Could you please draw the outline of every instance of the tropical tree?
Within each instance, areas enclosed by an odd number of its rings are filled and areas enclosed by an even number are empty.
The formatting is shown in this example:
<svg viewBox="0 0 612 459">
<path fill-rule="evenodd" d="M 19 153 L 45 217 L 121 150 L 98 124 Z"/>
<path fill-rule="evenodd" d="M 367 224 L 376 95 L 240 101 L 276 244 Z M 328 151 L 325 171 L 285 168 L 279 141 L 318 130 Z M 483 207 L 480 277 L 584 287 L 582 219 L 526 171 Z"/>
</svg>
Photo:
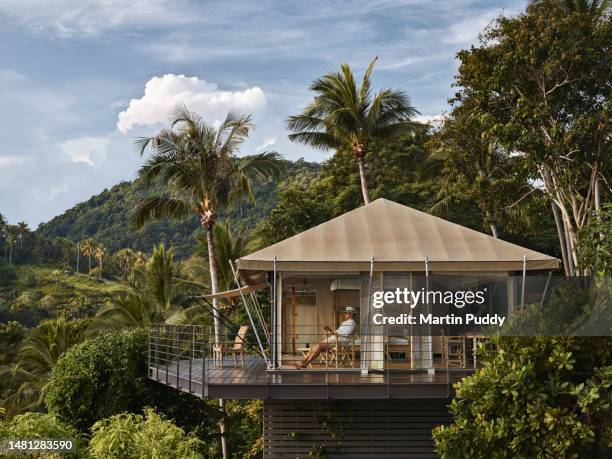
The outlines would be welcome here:
<svg viewBox="0 0 612 459">
<path fill-rule="evenodd" d="M 51 372 L 60 356 L 69 348 L 79 340 L 79 329 L 67 321 L 63 315 L 55 319 L 43 321 L 34 329 L 29 334 L 20 345 L 15 364 L 5 366 L 0 369 L 0 378 L 8 378 L 19 384 L 17 390 L 11 394 L 3 401 L 3 405 L 14 411 L 23 411 L 34 410 L 42 404 Z"/>
<path fill-rule="evenodd" d="M 166 182 L 171 196 L 149 196 L 137 206 L 131 220 L 141 229 L 147 221 L 163 218 L 183 219 L 194 214 L 198 217 L 207 237 L 208 246 L 213 249 L 209 253 L 209 264 L 212 293 L 218 293 L 217 268 L 214 256 L 213 231 L 219 211 L 245 198 L 254 199 L 252 184 L 264 181 L 280 172 L 277 153 L 264 153 L 242 159 L 236 158 L 236 153 L 253 127 L 250 116 L 230 112 L 217 128 L 208 124 L 197 114 L 189 111 L 184 105 L 177 105 L 170 114 L 170 128 L 162 130 L 156 137 L 139 139 L 138 143 L 141 156 L 149 149 L 152 153 L 138 173 L 146 187 L 157 181 Z M 213 300 L 215 343 L 220 343 L 221 324 L 217 300 Z M 227 457 L 227 448 L 222 434 L 224 457 Z"/>
<path fill-rule="evenodd" d="M 12 257 L 14 245 L 16 244 L 18 235 L 18 230 L 17 226 L 13 225 L 6 225 L 4 228 L 4 237 L 5 243 L 8 248 L 8 255 L 9 265 L 13 264 L 12 263 Z"/>
<path fill-rule="evenodd" d="M 218 128 L 209 125 L 198 115 L 188 111 L 184 105 L 178 105 L 170 114 L 170 128 L 162 131 L 156 137 L 140 139 L 139 144 L 142 156 L 149 147 L 153 151 L 139 172 L 139 176 L 147 186 L 157 179 L 167 183 L 172 196 L 150 196 L 139 204 L 131 217 L 137 227 L 142 227 L 148 221 L 161 218 L 183 219 L 196 213 L 205 232 L 208 246 L 213 248 L 209 253 L 209 265 L 212 293 L 218 293 L 217 266 L 214 255 L 214 227 L 220 210 L 245 198 L 253 200 L 252 185 L 276 175 L 280 172 L 277 153 L 265 153 L 238 160 L 235 155 L 253 127 L 250 116 L 229 113 Z M 220 317 L 215 311 L 215 340 L 220 340 Z"/>
<path fill-rule="evenodd" d="M 93 254 L 94 256 L 95 245 L 92 239 L 87 239 L 82 242 L 80 247 L 81 251 L 84 255 L 88 257 L 88 266 L 90 272 L 92 268 L 91 261 Z"/>
<path fill-rule="evenodd" d="M 530 4 L 524 13 L 511 18 L 499 17 L 483 34 L 479 46 L 458 53 L 460 64 L 456 85 L 461 87 L 452 102 L 457 105 L 469 100 L 477 102 L 475 116 L 485 122 L 489 134 L 509 151 L 520 154 L 533 185 L 539 185 L 552 206 L 561 248 L 565 250 L 565 263 L 570 274 L 579 274 L 578 255 L 580 248 L 580 230 L 588 224 L 594 213 L 601 209 L 602 201 L 611 196 L 610 127 L 611 111 L 609 70 L 612 65 L 609 45 L 612 35 L 612 23 L 606 2 L 542 0 Z"/>
<path fill-rule="evenodd" d="M 17 225 L 17 230 L 18 238 L 20 242 L 20 248 L 23 248 L 23 242 L 31 232 L 29 227 L 27 223 L 23 222 L 18 222 Z"/>
<path fill-rule="evenodd" d="M 5 258 L 7 258 L 7 246 L 8 248 L 5 238 L 5 234 L 6 228 L 8 224 L 8 221 L 4 215 L 0 213 L 0 237 L 2 240 L 3 244 L 5 247 Z"/>
<path fill-rule="evenodd" d="M 101 244 L 97 246 L 93 249 L 93 254 L 98 261 L 99 269 L 99 275 L 100 279 L 102 277 L 103 265 L 103 261 L 106 255 L 106 248 Z"/>
<path fill-rule="evenodd" d="M 490 135 L 469 100 L 465 100 L 448 115 L 444 117 L 441 127 L 433 136 L 429 143 L 431 153 L 426 161 L 419 167 L 420 180 L 436 180 L 438 189 L 437 200 L 431 207 L 432 212 L 437 213 L 451 204 L 463 200 L 472 200 L 483 214 L 485 224 L 495 238 L 499 237 L 499 226 L 504 220 L 509 222 L 521 217 L 518 205 L 524 200 L 525 190 L 539 191 L 529 185 L 526 176 L 519 171 L 520 158 L 513 157 L 496 139 Z M 530 221 L 521 222 L 528 227 Z"/>
<path fill-rule="evenodd" d="M 118 251 L 115 255 L 115 257 L 120 268 L 124 279 L 127 279 L 128 275 L 132 268 L 134 261 L 135 252 L 130 248 L 125 248 Z"/>
<path fill-rule="evenodd" d="M 167 249 L 161 244 L 153 249 L 152 255 L 147 262 L 144 268 L 135 269 L 128 278 L 129 284 L 116 294 L 98 311 L 89 331 L 93 334 L 103 330 L 134 327 L 145 327 L 156 322 L 162 322 L 170 324 L 184 323 L 188 321 L 191 310 L 184 310 L 182 306 L 184 298 L 178 288 L 178 280 L 173 251 Z"/>
<path fill-rule="evenodd" d="M 300 115 L 288 117 L 287 126 L 292 133 L 288 136 L 290 140 L 306 144 L 319 149 L 330 149 L 351 151 L 355 157 L 359 172 L 363 197 L 365 204 L 370 202 L 364 163 L 364 155 L 373 140 L 394 137 L 411 130 L 413 126 L 411 120 L 418 112 L 410 103 L 408 96 L 401 90 L 384 89 L 372 95 L 370 76 L 378 58 L 374 58 L 370 63 L 363 77 L 361 85 L 358 87 L 352 71 L 348 64 L 341 64 L 341 72 L 331 72 L 317 79 L 308 88 L 316 94 L 313 100 Z"/>
</svg>

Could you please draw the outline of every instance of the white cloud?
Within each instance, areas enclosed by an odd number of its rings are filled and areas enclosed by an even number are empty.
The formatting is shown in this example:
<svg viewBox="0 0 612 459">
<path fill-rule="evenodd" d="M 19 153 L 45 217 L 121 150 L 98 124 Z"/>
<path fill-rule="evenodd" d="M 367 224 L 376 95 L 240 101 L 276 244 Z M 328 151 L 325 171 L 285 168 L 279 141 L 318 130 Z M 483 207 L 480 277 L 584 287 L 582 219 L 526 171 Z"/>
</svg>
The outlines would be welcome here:
<svg viewBox="0 0 612 459">
<path fill-rule="evenodd" d="M 445 43 L 455 45 L 466 45 L 475 43 L 478 37 L 491 22 L 494 19 L 503 14 L 505 16 L 511 16 L 519 12 L 522 8 L 514 7 L 497 9 L 485 11 L 481 13 L 472 15 L 466 15 L 464 19 L 453 23 L 448 29 L 448 34 L 441 39 Z"/>
<path fill-rule="evenodd" d="M 276 137 L 265 137 L 263 143 L 259 146 L 256 149 L 257 152 L 264 150 L 269 147 L 270 147 L 275 144 L 276 144 L 277 140 Z"/>
<path fill-rule="evenodd" d="M 216 84 L 207 82 L 196 77 L 187 77 L 183 75 L 167 74 L 160 77 L 153 77 L 146 83 L 143 97 L 131 100 L 128 107 L 118 115 L 117 127 L 121 132 L 126 133 L 136 125 L 151 126 L 167 121 L 168 113 L 176 104 L 183 103 L 191 110 L 201 114 L 210 122 L 219 122 L 229 110 L 236 110 L 251 113 L 263 108 L 266 104 L 266 98 L 264 92 L 256 86 L 240 91 L 219 90 Z"/>
<path fill-rule="evenodd" d="M 84 163 L 90 166 L 95 166 L 107 159 L 107 149 L 110 139 L 103 137 L 82 137 L 78 138 L 72 139 L 59 143 L 58 147 L 61 153 L 69 158 L 73 163 Z"/>
<path fill-rule="evenodd" d="M 49 32 L 61 36 L 94 36 L 105 32 L 117 30 L 124 28 L 139 29 L 160 25 L 165 26 L 193 21 L 194 15 L 187 0 L 53 0 L 1 0 L 0 5 L 0 15 L 4 15 L 17 20 L 32 29 L 39 32 Z"/>
<path fill-rule="evenodd" d="M 440 114 L 436 115 L 418 115 L 414 117 L 414 120 L 421 123 L 427 123 L 436 124 L 441 122 L 443 118 L 443 114 Z"/>
</svg>

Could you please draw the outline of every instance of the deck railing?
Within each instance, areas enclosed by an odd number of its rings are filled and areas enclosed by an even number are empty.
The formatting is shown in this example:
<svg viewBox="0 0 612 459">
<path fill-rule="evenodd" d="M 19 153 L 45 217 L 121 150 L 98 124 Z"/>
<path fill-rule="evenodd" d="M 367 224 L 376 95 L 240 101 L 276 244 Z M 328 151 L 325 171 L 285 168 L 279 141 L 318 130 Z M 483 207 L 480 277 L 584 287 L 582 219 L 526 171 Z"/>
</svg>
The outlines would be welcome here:
<svg viewBox="0 0 612 459">
<path fill-rule="evenodd" d="M 148 359 L 149 373 L 150 378 L 182 390 L 202 396 L 204 391 L 203 384 L 194 385 L 194 381 L 205 381 L 207 361 L 211 353 L 210 345 L 211 341 L 211 327 L 198 325 L 177 325 L 155 324 L 150 327 Z"/>
</svg>

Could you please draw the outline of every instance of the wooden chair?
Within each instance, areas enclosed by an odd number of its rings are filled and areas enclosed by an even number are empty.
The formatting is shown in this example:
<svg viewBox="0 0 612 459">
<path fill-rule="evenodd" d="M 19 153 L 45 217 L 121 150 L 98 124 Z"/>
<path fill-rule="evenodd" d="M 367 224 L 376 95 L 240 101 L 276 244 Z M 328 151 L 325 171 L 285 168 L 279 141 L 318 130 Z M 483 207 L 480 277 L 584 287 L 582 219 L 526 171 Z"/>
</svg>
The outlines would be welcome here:
<svg viewBox="0 0 612 459">
<path fill-rule="evenodd" d="M 235 367 L 238 366 L 237 354 L 240 356 L 241 367 L 245 367 L 245 361 L 246 335 L 250 327 L 247 325 L 242 325 L 239 330 L 234 342 L 222 342 L 219 346 L 215 345 L 213 347 L 213 353 L 214 363 L 216 366 L 218 361 L 223 369 L 224 357 L 227 353 L 233 356 Z"/>
<path fill-rule="evenodd" d="M 445 356 L 445 360 L 448 366 L 451 367 L 465 368 L 466 364 L 466 348 L 465 337 L 459 336 L 451 336 L 449 337 L 445 337 L 445 344 L 444 348 Z"/>
<path fill-rule="evenodd" d="M 355 336 L 350 336 L 341 341 L 340 340 L 328 347 L 326 351 L 321 354 L 316 364 L 319 366 L 327 368 L 351 368 L 354 366 L 355 356 L 354 344 L 355 340 Z"/>
</svg>

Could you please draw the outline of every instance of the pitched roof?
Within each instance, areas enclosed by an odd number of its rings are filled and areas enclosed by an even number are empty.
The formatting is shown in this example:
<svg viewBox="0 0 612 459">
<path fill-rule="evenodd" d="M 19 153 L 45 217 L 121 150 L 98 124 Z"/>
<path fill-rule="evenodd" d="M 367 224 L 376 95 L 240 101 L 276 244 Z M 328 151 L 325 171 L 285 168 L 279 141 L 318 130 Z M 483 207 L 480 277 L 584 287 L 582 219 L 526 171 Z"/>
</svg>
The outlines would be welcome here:
<svg viewBox="0 0 612 459">
<path fill-rule="evenodd" d="M 560 263 L 558 259 L 499 239 L 385 199 L 379 199 L 280 242 L 241 258 L 237 266 L 242 270 L 272 270 L 275 257 L 277 269 L 283 271 L 366 271 L 370 269 L 370 260 L 374 257 L 375 270 L 402 271 L 424 271 L 427 256 L 430 271 L 501 271 L 522 270 L 523 258 L 527 259 L 527 269 L 557 269 Z"/>
</svg>

